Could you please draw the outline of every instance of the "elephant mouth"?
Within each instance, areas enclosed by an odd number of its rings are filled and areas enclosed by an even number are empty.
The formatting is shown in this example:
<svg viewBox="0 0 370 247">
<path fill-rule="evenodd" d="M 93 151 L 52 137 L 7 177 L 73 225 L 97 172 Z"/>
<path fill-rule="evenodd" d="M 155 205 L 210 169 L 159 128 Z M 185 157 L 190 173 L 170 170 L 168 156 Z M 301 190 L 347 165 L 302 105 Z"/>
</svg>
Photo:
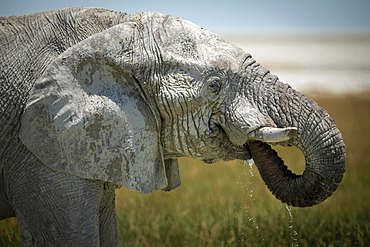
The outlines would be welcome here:
<svg viewBox="0 0 370 247">
<path fill-rule="evenodd" d="M 297 132 L 297 128 L 292 127 L 284 128 L 260 127 L 248 132 L 247 137 L 247 141 L 242 144 L 233 143 L 233 141 L 229 138 L 228 131 L 225 130 L 223 126 L 210 120 L 209 130 L 210 128 L 210 133 L 209 137 L 213 140 L 213 144 L 219 148 L 224 149 L 229 151 L 231 157 L 222 160 L 231 160 L 235 159 L 244 160 L 248 160 L 254 158 L 251 151 L 250 147 L 251 143 L 260 143 L 264 143 L 266 147 L 270 147 L 269 144 L 276 144 L 281 143 L 290 139 L 294 137 Z M 216 160 L 210 159 L 203 159 L 207 163 L 212 163 Z M 256 156 L 260 154 L 255 154 Z"/>
<path fill-rule="evenodd" d="M 208 146 L 212 149 L 213 153 L 217 153 L 216 157 L 212 156 L 213 157 L 207 157 L 207 155 L 201 158 L 202 161 L 208 164 L 214 163 L 220 161 L 228 161 L 237 159 L 240 160 L 248 160 L 252 158 L 248 142 L 243 145 L 234 145 L 228 137 L 227 133 L 221 125 L 215 123 L 211 123 L 209 127 L 210 131 L 207 137 Z"/>
</svg>

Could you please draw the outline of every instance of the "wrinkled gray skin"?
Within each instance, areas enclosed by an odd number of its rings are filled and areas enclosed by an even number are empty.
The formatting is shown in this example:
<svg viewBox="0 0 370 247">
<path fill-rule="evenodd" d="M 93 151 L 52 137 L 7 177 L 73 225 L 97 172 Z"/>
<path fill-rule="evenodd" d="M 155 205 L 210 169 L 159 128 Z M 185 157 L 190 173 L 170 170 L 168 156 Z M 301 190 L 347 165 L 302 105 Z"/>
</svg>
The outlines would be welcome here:
<svg viewBox="0 0 370 247">
<path fill-rule="evenodd" d="M 68 8 L 60 10 L 33 15 L 0 18 L 1 95 L 0 102 L 0 219 L 17 216 L 20 227 L 24 246 L 47 246 L 54 245 L 78 246 L 93 245 L 114 246 L 119 244 L 114 201 L 114 190 L 121 186 L 147 193 L 160 189 L 171 190 L 180 185 L 177 164 L 177 157 L 191 157 L 210 162 L 253 158 L 266 185 L 278 199 L 290 205 L 304 207 L 314 205 L 326 199 L 336 190 L 345 170 L 345 145 L 335 123 L 326 112 L 315 103 L 279 80 L 240 49 L 199 27 L 181 19 L 156 13 L 125 14 L 90 8 Z M 302 175 L 294 175 L 267 143 L 299 147 L 306 159 L 306 169 Z"/>
</svg>

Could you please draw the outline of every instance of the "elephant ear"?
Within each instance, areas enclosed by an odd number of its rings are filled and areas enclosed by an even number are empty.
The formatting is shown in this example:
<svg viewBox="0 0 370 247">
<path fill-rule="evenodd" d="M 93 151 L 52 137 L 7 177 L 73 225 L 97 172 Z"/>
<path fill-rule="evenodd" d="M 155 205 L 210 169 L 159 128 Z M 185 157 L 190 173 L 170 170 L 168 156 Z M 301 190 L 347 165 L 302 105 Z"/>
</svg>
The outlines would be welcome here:
<svg viewBox="0 0 370 247">
<path fill-rule="evenodd" d="M 43 75 L 36 83 L 32 90 L 22 118 L 20 136 L 21 141 L 46 165 L 53 169 L 90 179 L 98 179 L 110 182 L 146 193 L 162 189 L 172 189 L 180 185 L 179 176 L 166 176 L 166 170 L 178 173 L 177 162 L 164 162 L 160 141 L 160 126 L 159 117 L 154 107 L 154 102 L 150 101 L 136 77 L 137 69 L 134 64 L 134 58 L 125 55 L 133 51 L 136 25 L 132 23 L 119 25 L 91 37 L 68 49 L 50 64 Z M 167 181 L 173 177 L 178 181 Z"/>
</svg>

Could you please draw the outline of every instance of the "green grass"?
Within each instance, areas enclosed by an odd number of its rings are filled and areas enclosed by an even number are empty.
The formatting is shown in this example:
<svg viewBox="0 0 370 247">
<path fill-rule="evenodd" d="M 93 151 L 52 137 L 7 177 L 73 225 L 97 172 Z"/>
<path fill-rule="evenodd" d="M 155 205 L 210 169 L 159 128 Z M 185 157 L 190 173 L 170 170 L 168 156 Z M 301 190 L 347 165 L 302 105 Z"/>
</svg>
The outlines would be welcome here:
<svg viewBox="0 0 370 247">
<path fill-rule="evenodd" d="M 337 191 L 323 203 L 310 208 L 292 208 L 294 219 L 292 224 L 286 206 L 276 199 L 265 186 L 256 169 L 254 169 L 255 178 L 249 175 L 249 166 L 244 166 L 243 161 L 207 165 L 193 159 L 180 159 L 180 167 L 182 186 L 171 192 L 156 192 L 149 195 L 142 195 L 135 191 L 129 191 L 123 187 L 117 191 L 117 212 L 121 246 L 292 246 L 293 244 L 301 246 L 366 246 L 370 241 L 370 141 L 370 97 L 366 93 L 359 95 L 334 96 L 318 95 L 311 95 L 336 121 L 343 135 L 347 148 L 348 161 L 345 176 Z M 0 222 L 0 246 L 19 246 L 21 241 L 15 218 Z M 287 164 L 300 163 L 289 168 L 299 173 L 303 168 L 303 158 L 299 151 L 289 148 L 276 148 Z M 297 232 L 297 241 L 292 240 L 293 229 Z M 253 197 L 249 196 L 253 185 Z"/>
</svg>

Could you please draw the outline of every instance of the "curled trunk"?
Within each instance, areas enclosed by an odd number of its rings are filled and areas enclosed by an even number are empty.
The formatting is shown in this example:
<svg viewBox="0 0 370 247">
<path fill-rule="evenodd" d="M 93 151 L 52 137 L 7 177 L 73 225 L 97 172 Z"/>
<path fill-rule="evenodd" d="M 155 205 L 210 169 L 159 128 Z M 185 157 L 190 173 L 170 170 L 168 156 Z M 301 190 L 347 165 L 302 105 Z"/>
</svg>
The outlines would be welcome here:
<svg viewBox="0 0 370 247">
<path fill-rule="evenodd" d="M 306 167 L 302 175 L 297 175 L 292 172 L 285 166 L 283 161 L 277 154 L 268 144 L 258 141 L 253 141 L 249 142 L 249 147 L 253 158 L 262 178 L 270 190 L 276 197 L 276 198 L 289 205 L 301 207 L 306 207 L 315 205 L 323 201 L 333 193 L 342 179 L 345 168 L 346 155 L 343 139 L 334 121 L 326 111 L 321 108 L 313 101 L 292 89 L 286 84 L 277 81 L 265 84 L 266 89 L 269 93 L 270 97 L 261 98 L 261 103 L 264 107 L 265 112 L 272 118 L 278 127 L 297 127 L 297 133 L 295 137 L 279 144 L 298 147 L 304 154 L 306 162 Z"/>
</svg>

